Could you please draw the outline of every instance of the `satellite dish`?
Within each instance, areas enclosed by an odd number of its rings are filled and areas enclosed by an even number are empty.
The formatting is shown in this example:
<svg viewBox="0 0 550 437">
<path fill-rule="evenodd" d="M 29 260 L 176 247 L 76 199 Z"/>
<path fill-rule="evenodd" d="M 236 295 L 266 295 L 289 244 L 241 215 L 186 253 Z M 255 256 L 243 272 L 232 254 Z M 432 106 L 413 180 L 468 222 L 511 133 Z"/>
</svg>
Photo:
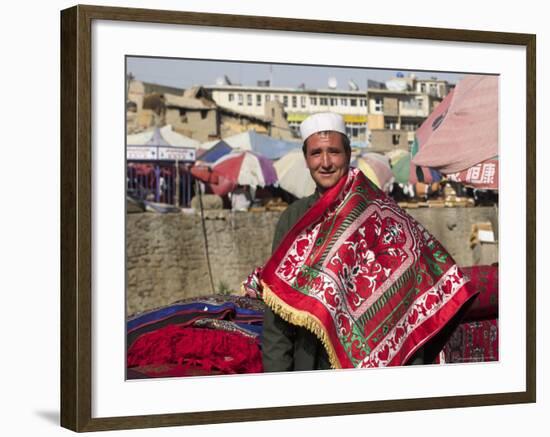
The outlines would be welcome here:
<svg viewBox="0 0 550 437">
<path fill-rule="evenodd" d="M 228 76 L 226 75 L 219 77 L 216 80 L 216 84 L 217 86 L 232 85 L 232 84 Z"/>
<path fill-rule="evenodd" d="M 359 90 L 359 88 L 357 84 L 351 79 L 348 82 L 349 89 L 355 91 Z"/>
<path fill-rule="evenodd" d="M 328 80 L 328 87 L 331 89 L 336 89 L 338 84 L 337 79 L 334 77 L 330 77 Z"/>
</svg>

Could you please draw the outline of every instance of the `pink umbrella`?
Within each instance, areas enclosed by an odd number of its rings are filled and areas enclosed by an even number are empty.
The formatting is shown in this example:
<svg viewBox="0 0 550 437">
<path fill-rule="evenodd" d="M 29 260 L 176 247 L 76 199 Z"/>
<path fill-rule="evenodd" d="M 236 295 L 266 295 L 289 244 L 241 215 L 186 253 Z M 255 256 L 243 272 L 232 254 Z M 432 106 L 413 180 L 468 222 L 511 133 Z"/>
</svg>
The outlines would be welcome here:
<svg viewBox="0 0 550 437">
<path fill-rule="evenodd" d="M 433 167 L 446 174 L 459 172 L 498 155 L 498 77 L 490 75 L 466 75 L 435 109 L 416 132 L 419 148 L 412 161 L 414 165 Z"/>
</svg>

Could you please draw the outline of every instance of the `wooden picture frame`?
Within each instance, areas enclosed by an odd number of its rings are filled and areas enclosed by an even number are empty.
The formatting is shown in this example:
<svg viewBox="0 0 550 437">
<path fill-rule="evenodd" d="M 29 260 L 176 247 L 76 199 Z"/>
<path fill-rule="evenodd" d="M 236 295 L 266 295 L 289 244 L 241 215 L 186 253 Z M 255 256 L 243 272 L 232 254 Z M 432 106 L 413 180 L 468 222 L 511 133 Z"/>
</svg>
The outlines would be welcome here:
<svg viewBox="0 0 550 437">
<path fill-rule="evenodd" d="M 510 33 L 387 25 L 264 17 L 86 6 L 76 6 L 61 12 L 61 425 L 77 432 L 136 428 L 328 416 L 523 403 L 536 402 L 536 323 L 535 316 L 536 240 L 535 236 L 536 200 L 535 142 L 536 138 L 536 100 L 535 35 Z M 525 390 L 516 392 L 352 402 L 245 409 L 228 409 L 221 411 L 209 411 L 109 417 L 92 417 L 93 362 L 92 357 L 93 330 L 92 325 L 92 168 L 94 160 L 92 154 L 92 24 L 95 20 L 119 22 L 202 26 L 263 31 L 289 31 L 321 34 L 491 44 L 524 47 L 526 52 L 525 78 L 526 110 L 526 200 L 525 270 L 526 282 Z"/>
</svg>

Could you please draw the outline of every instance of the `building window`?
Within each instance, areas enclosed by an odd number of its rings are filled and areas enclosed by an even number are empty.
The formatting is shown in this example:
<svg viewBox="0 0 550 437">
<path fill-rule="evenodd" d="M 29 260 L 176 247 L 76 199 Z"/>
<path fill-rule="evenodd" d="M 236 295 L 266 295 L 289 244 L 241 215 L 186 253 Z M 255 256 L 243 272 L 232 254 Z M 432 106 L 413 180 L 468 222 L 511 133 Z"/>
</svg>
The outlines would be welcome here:
<svg viewBox="0 0 550 437">
<path fill-rule="evenodd" d="M 279 102 L 280 100 L 280 99 L 279 95 L 275 95 L 274 98 L 275 101 Z"/>
<path fill-rule="evenodd" d="M 340 104 L 343 106 L 347 106 L 347 98 L 341 98 L 340 100 Z"/>
<path fill-rule="evenodd" d="M 229 102 L 233 102 L 234 100 L 234 95 L 233 93 L 229 93 L 228 96 L 228 100 Z"/>
<path fill-rule="evenodd" d="M 305 96 L 301 96 L 300 99 L 300 103 L 302 108 L 305 108 L 306 106 L 306 98 Z"/>
<path fill-rule="evenodd" d="M 337 104 L 337 98 L 330 98 L 330 105 L 332 106 L 336 106 Z"/>
<path fill-rule="evenodd" d="M 325 106 L 328 105 L 328 98 L 326 97 L 320 97 L 320 104 L 321 106 Z"/>
<path fill-rule="evenodd" d="M 353 98 L 351 99 L 350 100 L 350 106 L 355 107 L 357 106 L 357 99 Z"/>
<path fill-rule="evenodd" d="M 248 106 L 252 106 L 253 102 L 252 100 L 252 96 L 251 94 L 247 94 L 247 104 Z"/>
<path fill-rule="evenodd" d="M 297 96 L 292 96 L 292 107 L 295 108 L 297 107 Z"/>
<path fill-rule="evenodd" d="M 301 135 L 300 134 L 299 128 L 299 124 L 293 123 L 289 123 L 289 127 L 292 132 L 297 136 Z"/>
<path fill-rule="evenodd" d="M 256 106 L 261 106 L 262 102 L 262 97 L 259 93 L 257 96 L 256 94 Z"/>
<path fill-rule="evenodd" d="M 347 135 L 351 138 L 359 138 L 362 134 L 364 137 L 365 133 L 365 126 L 358 123 L 349 123 L 351 124 L 346 124 L 346 131 Z"/>
<path fill-rule="evenodd" d="M 283 96 L 283 101 L 284 107 L 288 107 L 288 96 L 284 95 L 286 96 Z"/>
<path fill-rule="evenodd" d="M 392 137 L 392 144 L 395 145 L 399 145 L 400 139 L 400 134 L 393 134 Z"/>
<path fill-rule="evenodd" d="M 381 97 L 377 97 L 373 100 L 375 101 L 374 111 L 377 112 L 383 112 L 383 100 Z"/>
<path fill-rule="evenodd" d="M 317 98 L 315 97 L 310 97 L 310 104 L 314 106 L 318 105 L 317 104 Z"/>
<path fill-rule="evenodd" d="M 203 120 L 207 118 L 208 112 L 207 110 L 201 110 L 200 112 L 201 116 L 201 120 L 202 118 Z"/>
<path fill-rule="evenodd" d="M 243 94 L 238 94 L 238 105 L 241 106 L 242 106 L 244 101 L 244 97 Z"/>
<path fill-rule="evenodd" d="M 420 86 L 420 92 L 425 93 L 426 91 L 426 85 L 425 83 L 421 83 Z"/>
<path fill-rule="evenodd" d="M 266 103 L 270 101 L 270 97 L 272 97 L 268 94 L 266 94 L 265 97 L 265 101 Z"/>
<path fill-rule="evenodd" d="M 361 107 L 365 107 L 367 106 L 367 102 L 366 99 L 362 99 L 364 98 L 360 99 L 360 105 Z"/>
</svg>

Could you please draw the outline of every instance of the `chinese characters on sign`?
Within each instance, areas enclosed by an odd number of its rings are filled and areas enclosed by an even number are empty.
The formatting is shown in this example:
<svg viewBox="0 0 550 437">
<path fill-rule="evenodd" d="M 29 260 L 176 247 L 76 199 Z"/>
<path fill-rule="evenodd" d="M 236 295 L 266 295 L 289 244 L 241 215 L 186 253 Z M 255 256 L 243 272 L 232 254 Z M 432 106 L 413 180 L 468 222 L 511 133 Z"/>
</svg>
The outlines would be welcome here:
<svg viewBox="0 0 550 437">
<path fill-rule="evenodd" d="M 448 175 L 449 180 L 457 181 L 476 188 L 487 189 L 498 189 L 498 159 L 492 159 L 478 164 L 472 167 L 453 174 Z"/>
</svg>

